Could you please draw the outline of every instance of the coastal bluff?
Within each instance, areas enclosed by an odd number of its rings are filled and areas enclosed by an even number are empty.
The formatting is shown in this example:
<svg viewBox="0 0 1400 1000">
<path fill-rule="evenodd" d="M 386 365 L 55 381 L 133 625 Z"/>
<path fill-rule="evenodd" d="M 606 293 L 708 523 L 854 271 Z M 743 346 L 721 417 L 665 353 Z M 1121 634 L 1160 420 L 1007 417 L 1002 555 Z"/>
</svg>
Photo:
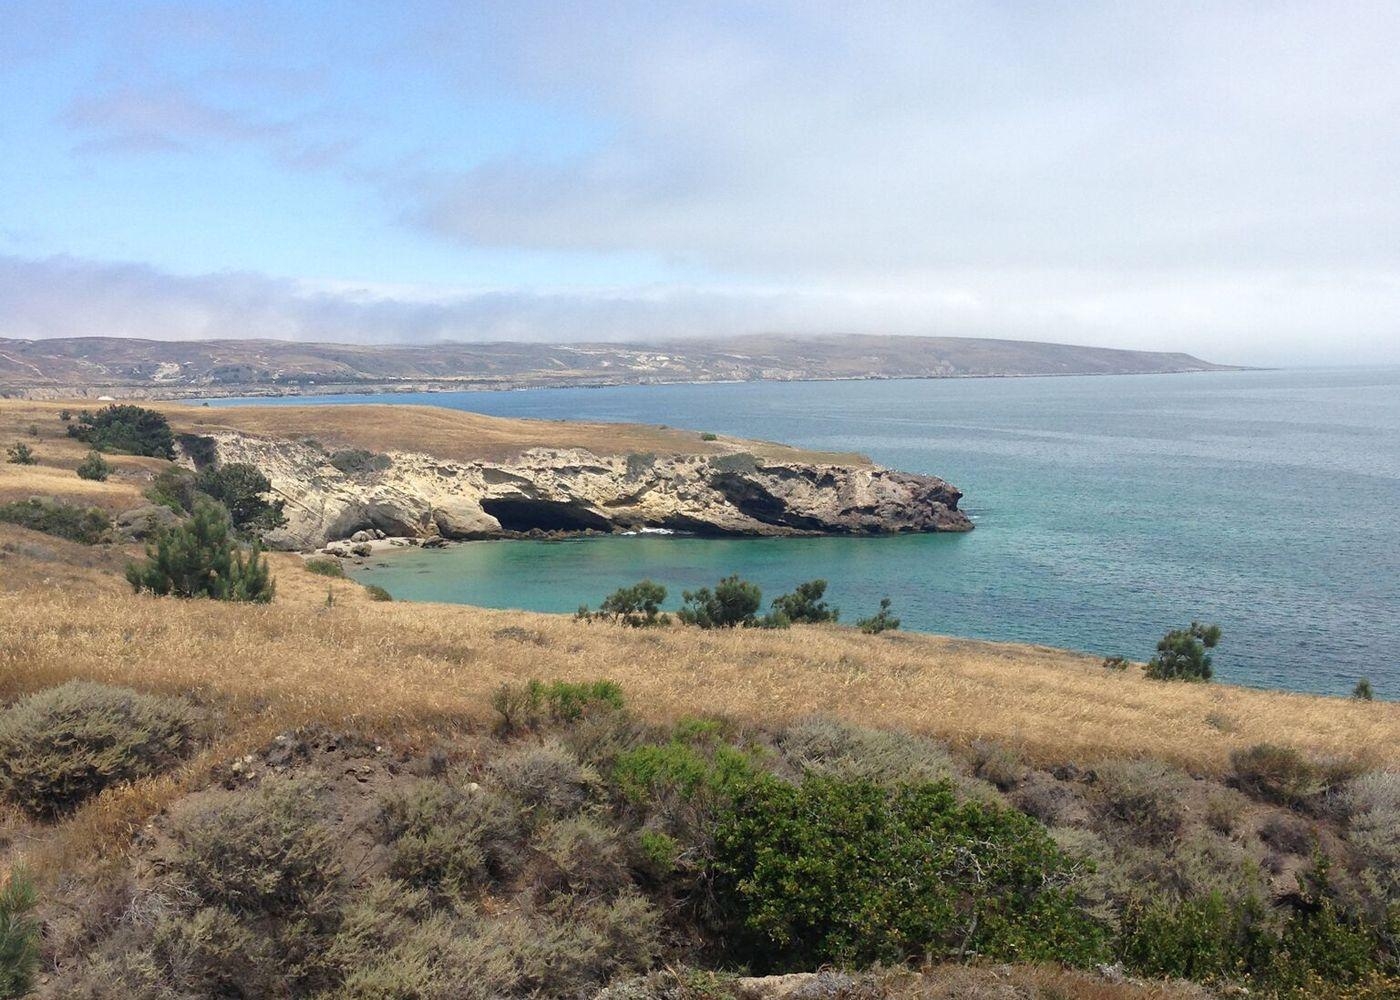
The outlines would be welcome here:
<svg viewBox="0 0 1400 1000">
<path fill-rule="evenodd" d="M 266 475 L 285 506 L 286 525 L 266 535 L 269 546 L 287 550 L 315 549 L 365 532 L 377 537 L 460 540 L 659 530 L 714 536 L 868 535 L 971 530 L 972 522 L 959 508 L 962 492 L 940 478 L 885 469 L 859 454 L 823 452 L 657 425 L 504 418 L 435 406 L 366 404 L 207 407 L 158 402 L 173 427 L 188 463 L 249 463 Z"/>
<path fill-rule="evenodd" d="M 875 534 L 969 530 L 973 524 L 958 508 L 961 492 L 941 479 L 841 461 L 771 459 L 741 449 L 712 454 L 660 454 L 643 452 L 603 455 L 581 448 L 531 447 L 508 459 L 461 461 L 415 451 L 330 450 L 320 443 L 223 432 L 210 435 L 220 463 L 247 462 L 265 472 L 285 506 L 287 525 L 267 535 L 273 548 L 311 549 L 367 531 L 397 537 L 465 540 L 567 533 L 660 530 L 718 536 L 766 536 L 820 534 Z"/>
</svg>

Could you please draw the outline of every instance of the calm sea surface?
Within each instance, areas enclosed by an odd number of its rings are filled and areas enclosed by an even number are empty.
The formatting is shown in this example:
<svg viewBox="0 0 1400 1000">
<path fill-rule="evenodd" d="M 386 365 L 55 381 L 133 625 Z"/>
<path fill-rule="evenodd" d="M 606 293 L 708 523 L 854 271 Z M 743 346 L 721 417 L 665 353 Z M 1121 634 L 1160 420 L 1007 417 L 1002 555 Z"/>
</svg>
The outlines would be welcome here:
<svg viewBox="0 0 1400 1000">
<path fill-rule="evenodd" d="M 891 467 L 938 475 L 959 486 L 978 529 L 967 535 L 761 540 L 625 537 L 546 542 L 477 542 L 440 551 L 396 553 L 357 575 L 400 598 L 567 612 L 645 576 L 667 584 L 674 596 L 734 571 L 761 584 L 769 597 L 814 576 L 826 578 L 846 620 L 866 614 L 888 593 L 907 628 L 974 637 L 1033 642 L 1146 659 L 1164 629 L 1198 619 L 1220 622 L 1225 634 L 1214 660 L 1221 680 L 1342 695 L 1367 675 L 1382 698 L 1400 698 L 1400 369 L 1107 377 L 701 385 L 381 396 L 372 401 L 425 403 L 499 415 L 660 423 L 838 451 L 860 451 Z M 365 403 L 363 395 L 317 400 Z"/>
</svg>

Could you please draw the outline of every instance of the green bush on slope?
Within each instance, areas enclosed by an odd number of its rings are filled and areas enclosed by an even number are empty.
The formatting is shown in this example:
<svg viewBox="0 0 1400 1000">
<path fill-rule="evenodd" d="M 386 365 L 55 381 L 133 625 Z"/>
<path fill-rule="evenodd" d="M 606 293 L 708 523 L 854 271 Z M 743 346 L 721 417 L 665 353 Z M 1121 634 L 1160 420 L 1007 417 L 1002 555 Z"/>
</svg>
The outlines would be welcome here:
<svg viewBox="0 0 1400 1000">
<path fill-rule="evenodd" d="M 273 599 L 274 586 L 266 560 L 256 542 L 247 555 L 232 536 L 229 523 L 222 509 L 211 501 L 196 501 L 193 515 L 188 522 L 160 534 L 152 545 L 148 543 L 145 564 L 128 564 L 126 577 L 137 592 L 147 591 L 160 596 L 171 595 L 184 598 L 207 597 L 218 600 L 267 602 Z"/>
</svg>

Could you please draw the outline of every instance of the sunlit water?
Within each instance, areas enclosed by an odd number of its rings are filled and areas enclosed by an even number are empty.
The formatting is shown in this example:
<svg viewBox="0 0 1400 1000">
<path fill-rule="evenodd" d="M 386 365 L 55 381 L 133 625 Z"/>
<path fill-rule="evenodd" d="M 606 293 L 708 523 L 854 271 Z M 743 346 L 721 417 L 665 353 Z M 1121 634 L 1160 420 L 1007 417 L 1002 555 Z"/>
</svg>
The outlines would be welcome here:
<svg viewBox="0 0 1400 1000">
<path fill-rule="evenodd" d="M 570 612 L 621 585 L 651 576 L 678 593 L 737 571 L 773 595 L 805 579 L 824 577 L 846 620 L 868 613 L 888 593 L 906 628 L 1146 657 L 1165 628 L 1198 618 L 1221 623 L 1226 635 L 1216 655 L 1217 676 L 1238 683 L 1345 694 L 1363 674 L 1389 699 L 1400 687 L 1400 369 L 1112 377 L 699 385 L 382 396 L 372 401 L 426 403 L 501 415 L 660 423 L 838 451 L 862 451 L 888 466 L 942 476 L 960 487 L 978 530 L 966 535 L 759 540 L 623 537 L 543 542 L 477 542 L 440 551 L 395 553 L 357 574 L 401 599 L 449 601 L 507 608 Z M 319 399 L 365 403 L 363 395 Z"/>
</svg>

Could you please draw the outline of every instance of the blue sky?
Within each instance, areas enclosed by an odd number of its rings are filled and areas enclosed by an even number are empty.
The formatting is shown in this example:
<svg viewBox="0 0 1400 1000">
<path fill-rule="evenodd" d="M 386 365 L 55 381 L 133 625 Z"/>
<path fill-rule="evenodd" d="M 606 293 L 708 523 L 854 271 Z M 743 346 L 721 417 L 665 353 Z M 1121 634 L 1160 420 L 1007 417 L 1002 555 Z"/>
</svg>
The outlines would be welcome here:
<svg viewBox="0 0 1400 1000">
<path fill-rule="evenodd" d="M 266 336 L 361 341 L 460 339 L 614 339 L 771 331 L 982 335 L 1191 351 L 1220 360 L 1269 363 L 1400 361 L 1400 6 L 1392 4 L 826 3 L 61 3 L 0 4 L 0 336 Z"/>
</svg>

